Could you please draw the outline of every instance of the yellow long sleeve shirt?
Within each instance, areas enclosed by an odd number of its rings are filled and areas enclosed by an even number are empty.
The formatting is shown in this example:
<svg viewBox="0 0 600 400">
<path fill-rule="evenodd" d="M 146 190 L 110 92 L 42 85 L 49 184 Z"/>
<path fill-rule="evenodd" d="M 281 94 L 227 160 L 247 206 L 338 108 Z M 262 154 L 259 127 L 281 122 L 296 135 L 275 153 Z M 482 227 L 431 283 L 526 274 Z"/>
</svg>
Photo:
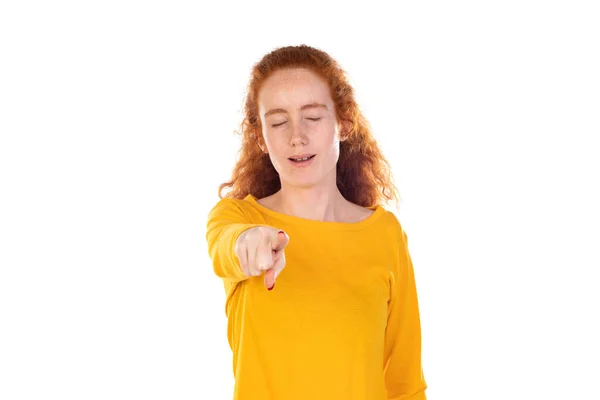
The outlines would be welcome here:
<svg viewBox="0 0 600 400">
<path fill-rule="evenodd" d="M 381 206 L 373 207 L 374 212 L 364 220 L 354 223 L 327 222 L 304 219 L 276 212 L 261 205 L 254 196 L 248 195 L 244 200 L 227 198 L 220 200 L 208 215 L 206 239 L 215 274 L 223 280 L 226 293 L 225 309 L 228 320 L 228 342 L 233 352 L 234 400 L 425 400 L 426 383 L 422 372 L 420 319 L 413 267 L 407 244 L 407 237 L 395 215 Z M 269 292 L 264 285 L 263 276 L 245 277 L 235 253 L 236 238 L 245 230 L 262 224 L 285 230 L 291 239 L 285 250 L 286 266 L 277 278 L 275 288 Z"/>
</svg>

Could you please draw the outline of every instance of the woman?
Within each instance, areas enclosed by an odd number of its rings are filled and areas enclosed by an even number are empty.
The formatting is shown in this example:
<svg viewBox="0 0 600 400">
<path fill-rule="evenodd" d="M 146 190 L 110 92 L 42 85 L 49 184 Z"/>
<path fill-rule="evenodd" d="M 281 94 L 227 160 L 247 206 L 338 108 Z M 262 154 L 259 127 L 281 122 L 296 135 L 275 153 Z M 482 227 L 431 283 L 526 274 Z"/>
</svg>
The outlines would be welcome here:
<svg viewBox="0 0 600 400">
<path fill-rule="evenodd" d="M 413 267 L 407 246 L 407 237 L 395 215 L 381 206 L 383 202 L 398 199 L 387 164 L 354 100 L 354 93 L 341 67 L 327 54 L 317 49 L 303 45 L 280 48 L 268 54 L 254 66 L 249 85 L 242 128 L 242 149 L 231 180 L 220 187 L 220 200 L 208 215 L 206 238 L 215 273 L 225 284 L 229 343 L 232 349 L 235 380 L 234 399 L 286 400 L 349 399 L 357 400 L 425 399 L 426 384 L 422 373 L 420 320 Z M 226 188 L 231 189 L 224 198 L 221 192 Z"/>
</svg>

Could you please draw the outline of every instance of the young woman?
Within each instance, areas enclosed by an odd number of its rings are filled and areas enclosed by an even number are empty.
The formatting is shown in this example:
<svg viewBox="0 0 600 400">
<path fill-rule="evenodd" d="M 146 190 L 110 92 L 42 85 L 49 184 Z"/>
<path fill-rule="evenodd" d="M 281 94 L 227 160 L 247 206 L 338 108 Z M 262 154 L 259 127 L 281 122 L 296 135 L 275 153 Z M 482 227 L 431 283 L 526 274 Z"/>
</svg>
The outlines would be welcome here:
<svg viewBox="0 0 600 400">
<path fill-rule="evenodd" d="M 381 206 L 385 202 L 398 199 L 389 168 L 360 111 L 343 69 L 325 52 L 305 45 L 280 48 L 264 56 L 253 68 L 245 106 L 240 156 L 230 181 L 221 185 L 219 193 L 221 199 L 209 213 L 206 238 L 214 272 L 225 283 L 228 339 L 233 352 L 234 399 L 315 400 L 418 400 L 425 399 L 426 383 L 422 372 L 420 320 L 414 272 L 407 245 L 407 236 L 395 215 Z M 230 188 L 225 198 L 221 191 Z"/>
</svg>

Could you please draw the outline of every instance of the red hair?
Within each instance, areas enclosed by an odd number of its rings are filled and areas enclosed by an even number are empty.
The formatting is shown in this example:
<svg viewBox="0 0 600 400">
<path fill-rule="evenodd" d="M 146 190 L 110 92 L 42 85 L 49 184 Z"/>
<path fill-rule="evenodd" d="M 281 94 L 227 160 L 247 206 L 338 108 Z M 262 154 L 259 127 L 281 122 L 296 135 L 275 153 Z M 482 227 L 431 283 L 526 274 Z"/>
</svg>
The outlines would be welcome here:
<svg viewBox="0 0 600 400">
<path fill-rule="evenodd" d="M 345 72 L 333 58 L 323 51 L 306 45 L 280 47 L 266 55 L 253 67 L 245 101 L 245 115 L 238 133 L 242 136 L 242 142 L 237 161 L 230 180 L 219 186 L 219 198 L 227 197 L 241 199 L 250 193 L 259 199 L 273 194 L 281 188 L 280 176 L 270 161 L 269 155 L 263 152 L 260 146 L 263 142 L 262 131 L 258 110 L 258 94 L 262 84 L 272 73 L 278 70 L 292 68 L 305 68 L 314 72 L 328 83 L 338 121 L 349 121 L 351 129 L 345 133 L 346 140 L 340 142 L 340 153 L 337 165 L 337 186 L 344 198 L 363 207 L 367 207 L 399 200 L 399 193 L 393 182 L 390 165 L 383 155 L 369 128 L 368 123 L 360 111 L 354 96 L 354 90 L 349 83 Z M 225 188 L 231 188 L 224 197 L 222 193 Z"/>
</svg>

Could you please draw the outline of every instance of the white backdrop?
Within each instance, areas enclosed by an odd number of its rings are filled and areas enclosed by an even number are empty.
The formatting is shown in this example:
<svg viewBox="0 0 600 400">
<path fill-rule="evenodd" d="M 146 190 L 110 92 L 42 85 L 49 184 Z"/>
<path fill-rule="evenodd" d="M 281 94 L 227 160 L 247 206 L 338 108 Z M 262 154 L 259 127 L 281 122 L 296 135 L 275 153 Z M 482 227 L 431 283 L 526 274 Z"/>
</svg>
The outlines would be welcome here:
<svg viewBox="0 0 600 400">
<path fill-rule="evenodd" d="M 399 217 L 407 231 L 418 283 L 423 335 L 423 357 L 429 399 L 600 399 L 598 327 L 599 207 L 600 100 L 599 15 L 590 1 L 419 2 L 412 4 L 306 1 L 294 3 L 257 1 L 206 6 L 193 1 L 3 2 L 0 6 L 0 399 L 232 399 L 231 353 L 227 343 L 223 287 L 211 270 L 204 239 L 206 215 L 217 200 L 217 185 L 229 178 L 240 142 L 233 132 L 240 122 L 244 93 L 252 64 L 277 46 L 305 43 L 328 51 L 349 72 L 361 107 L 392 166 L 402 196 Z"/>
</svg>

